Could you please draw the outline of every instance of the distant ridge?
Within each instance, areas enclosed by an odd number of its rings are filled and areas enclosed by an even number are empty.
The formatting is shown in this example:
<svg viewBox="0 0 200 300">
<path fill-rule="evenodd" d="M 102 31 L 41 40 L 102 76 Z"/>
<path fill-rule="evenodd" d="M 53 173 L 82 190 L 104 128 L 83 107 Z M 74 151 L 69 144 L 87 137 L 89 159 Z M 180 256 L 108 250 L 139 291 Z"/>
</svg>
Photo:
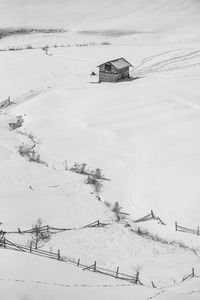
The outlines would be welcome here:
<svg viewBox="0 0 200 300">
<path fill-rule="evenodd" d="M 125 1 L 111 0 L 104 1 L 98 0 L 75 0 L 34 0 L 30 1 L 24 0 L 0 0 L 0 28 L 5 27 L 24 27 L 29 26 L 33 27 L 62 28 L 66 28 L 78 30 L 97 30 L 114 29 L 132 31 L 140 31 L 163 32 L 168 31 L 172 32 L 176 31 L 184 33 L 192 33 L 197 32 L 200 24 L 199 16 L 200 8 L 200 1 L 194 0 L 175 0 L 171 1 L 167 0 L 123 0 Z"/>
</svg>

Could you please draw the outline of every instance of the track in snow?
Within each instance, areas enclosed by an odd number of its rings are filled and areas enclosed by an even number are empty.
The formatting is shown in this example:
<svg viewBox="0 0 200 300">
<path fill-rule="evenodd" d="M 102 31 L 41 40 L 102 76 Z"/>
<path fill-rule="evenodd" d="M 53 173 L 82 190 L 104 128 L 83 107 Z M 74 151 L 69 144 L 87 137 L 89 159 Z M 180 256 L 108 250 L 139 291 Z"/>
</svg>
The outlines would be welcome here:
<svg viewBox="0 0 200 300">
<path fill-rule="evenodd" d="M 140 77 L 159 73 L 166 72 L 173 72 L 185 69 L 189 69 L 197 67 L 200 67 L 200 50 L 198 49 L 193 50 L 189 49 L 191 50 L 177 50 L 169 51 L 162 53 L 158 55 L 151 56 L 144 59 L 143 60 L 140 65 L 138 65 L 135 69 L 135 75 L 139 76 Z"/>
</svg>

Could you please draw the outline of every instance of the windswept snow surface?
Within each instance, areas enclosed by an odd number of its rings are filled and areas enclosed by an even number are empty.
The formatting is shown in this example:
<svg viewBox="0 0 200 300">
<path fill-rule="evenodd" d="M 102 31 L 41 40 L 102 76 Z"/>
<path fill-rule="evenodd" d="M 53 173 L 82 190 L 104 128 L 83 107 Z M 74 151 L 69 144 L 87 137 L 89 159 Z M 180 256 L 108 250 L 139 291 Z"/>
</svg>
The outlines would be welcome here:
<svg viewBox="0 0 200 300">
<path fill-rule="evenodd" d="M 11 84 L 13 89 L 8 91 L 17 104 L 10 108 L 9 114 L 14 116 L 24 115 L 24 130 L 34 135 L 39 141 L 38 150 L 45 160 L 52 164 L 55 160 L 63 169 L 63 163 L 66 159 L 71 165 L 74 161 L 85 162 L 93 169 L 99 167 L 103 170 L 104 175 L 112 181 L 105 182 L 102 192 L 104 199 L 113 203 L 117 201 L 122 205 L 124 210 L 133 215 L 140 216 L 153 209 L 163 219 L 171 224 L 177 221 L 186 226 L 197 227 L 199 219 L 199 166 L 200 162 L 199 123 L 200 106 L 199 101 L 200 93 L 198 88 L 199 82 L 200 58 L 198 49 L 188 49 L 161 51 L 159 55 L 152 55 L 159 50 L 154 47 L 141 48 L 129 46 L 104 46 L 92 48 L 90 47 L 70 49 L 50 49 L 52 56 L 47 56 L 40 50 L 35 50 L 2 54 L 2 65 L 6 64 L 7 71 L 1 74 L 4 84 L 1 89 L 5 96 Z M 131 62 L 136 58 L 147 57 L 135 70 L 132 74 L 143 77 L 137 80 L 115 84 L 91 84 L 89 74 L 101 59 L 102 49 L 105 57 L 109 57 L 114 50 L 119 57 L 124 51 Z M 24 65 L 22 75 L 17 76 L 21 66 L 22 56 Z"/>
<path fill-rule="evenodd" d="M 200 251 L 199 236 L 175 231 L 174 223 L 196 230 L 199 223 L 200 207 L 199 203 L 200 191 L 200 91 L 199 87 L 200 71 L 199 1 L 176 0 L 172 1 L 163 0 L 105 1 L 46 1 L 0 0 L 0 27 L 5 28 L 64 28 L 66 32 L 32 34 L 8 36 L 0 40 L 0 50 L 23 48 L 29 49 L 14 51 L 0 51 L 0 103 L 10 96 L 13 105 L 0 110 L 0 180 L 1 230 L 29 229 L 38 217 L 51 226 L 76 229 L 55 235 L 44 246 L 48 251 L 60 249 L 66 256 L 78 259 L 89 265 L 96 260 L 99 266 L 116 270 L 118 265 L 124 273 L 133 274 L 139 269 L 141 280 L 146 287 L 131 286 L 117 287 L 118 281 L 78 269 L 70 265 L 13 251 L 0 249 L 0 286 L 5 299 L 95 299 L 129 299 L 148 300 L 156 298 L 160 300 L 199 299 L 199 277 L 180 282 L 195 268 L 195 274 L 200 275 L 199 260 Z M 135 67 L 130 71 L 135 80 L 116 83 L 98 83 L 98 76 L 90 76 L 91 71 L 98 72 L 96 66 L 103 62 L 122 56 Z M 91 185 L 85 183 L 87 176 L 78 174 L 65 169 L 67 164 L 69 169 L 75 162 L 84 163 L 91 169 L 101 168 L 103 174 L 108 180 L 103 180 L 99 199 Z M 24 144 L 31 148 L 34 144 L 36 152 L 46 164 L 31 162 L 19 155 L 19 146 Z M 148 214 L 151 210 L 165 222 L 166 226 L 159 225 L 155 220 L 144 223 L 134 223 L 133 221 Z M 126 214 L 126 220 L 116 223 L 116 216 L 110 209 L 117 200 Z M 7 238 L 14 242 L 27 243 L 31 235 L 7 234 Z M 80 229 L 84 225 L 97 220 L 111 224 L 107 227 Z M 21 128 L 10 132 L 8 124 L 21 116 L 24 121 Z M 47 44 L 51 47 L 47 56 L 40 48 Z M 158 288 L 152 289 L 152 280 Z M 140 231 L 147 231 L 143 236 Z M 59 284 L 70 285 L 65 287 Z"/>
</svg>

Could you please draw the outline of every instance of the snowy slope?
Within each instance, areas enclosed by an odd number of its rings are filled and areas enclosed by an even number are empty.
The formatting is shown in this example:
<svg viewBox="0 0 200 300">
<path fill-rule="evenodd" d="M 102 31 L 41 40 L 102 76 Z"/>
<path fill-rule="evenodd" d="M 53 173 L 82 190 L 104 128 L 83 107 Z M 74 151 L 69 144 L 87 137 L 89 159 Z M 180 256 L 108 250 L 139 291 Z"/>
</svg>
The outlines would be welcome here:
<svg viewBox="0 0 200 300">
<path fill-rule="evenodd" d="M 190 299 L 199 300 L 199 278 L 190 279 L 180 284 L 170 288 L 155 289 L 132 285 L 125 282 L 89 272 L 80 269 L 67 263 L 62 263 L 48 259 L 34 256 L 30 254 L 9 250 L 1 250 L 0 254 L 1 270 L 0 282 L 1 296 L 7 300 L 17 300 L 21 299 L 36 300 L 45 300 L 43 299 L 53 300 L 69 298 L 72 300 L 89 299 L 94 299 L 94 297 L 99 300 L 103 298 L 106 299 L 122 299 L 125 295 L 128 300 L 134 297 L 139 300 L 152 299 L 155 297 L 160 300 L 165 300 Z"/>
<path fill-rule="evenodd" d="M 200 252 L 199 236 L 174 231 L 174 222 L 187 227 L 197 229 L 200 211 L 199 201 L 200 139 L 199 128 L 200 124 L 200 97 L 199 82 L 200 76 L 199 1 L 176 0 L 172 2 L 167 0 L 101 1 L 82 0 L 72 1 L 50 1 L 0 0 L 0 27 L 10 27 L 64 28 L 69 31 L 62 33 L 37 33 L 7 37 L 0 40 L 0 49 L 21 47 L 30 48 L 22 51 L 0 51 L 0 103 L 9 96 L 16 103 L 0 111 L 0 180 L 1 230 L 29 229 L 38 217 L 46 224 L 58 227 L 73 227 L 77 229 L 53 236 L 45 246 L 46 250 L 59 248 L 66 256 L 78 258 L 89 264 L 96 260 L 99 265 L 113 269 L 120 265 L 120 269 L 132 275 L 139 269 L 141 279 L 147 287 L 116 287 L 115 281 L 91 273 L 87 274 L 70 266 L 25 254 L 1 250 L 1 288 L 8 299 L 93 299 L 98 293 L 99 299 L 119 299 L 126 298 L 167 300 L 199 298 L 199 279 L 196 278 L 180 283 L 184 276 L 189 275 L 193 266 L 196 274 L 200 276 L 199 259 Z M 131 75 L 139 79 L 115 84 L 97 84 L 98 78 L 89 76 L 92 71 L 98 72 L 96 65 L 116 57 L 124 57 L 134 65 Z M 102 181 L 101 198 L 97 198 L 92 186 L 85 184 L 86 176 L 76 174 L 65 169 L 65 160 L 70 167 L 76 162 L 85 163 L 92 169 L 101 168 L 108 181 Z M 18 147 L 24 143 L 29 147 L 33 145 L 32 135 L 36 143 L 35 150 L 47 165 L 30 162 L 19 155 Z M 132 221 L 149 213 L 151 209 L 168 225 L 163 227 L 155 221 L 136 224 Z M 116 217 L 111 209 L 116 200 L 128 215 L 126 220 L 116 224 Z M 112 224 L 104 228 L 80 229 L 80 227 L 98 219 Z M 25 244 L 31 239 L 29 235 L 10 234 L 9 239 Z M 10 131 L 7 123 L 16 121 L 19 116 L 23 117 L 24 123 L 18 130 Z M 40 49 L 31 49 L 32 46 L 40 48 L 46 44 L 68 46 L 60 48 L 54 47 L 49 49 L 49 55 Z M 76 284 L 95 285 L 91 287 L 75 287 Z M 160 289 L 150 288 L 152 280 Z M 148 233 L 138 234 L 138 227 Z M 59 284 L 70 284 L 70 288 L 63 287 Z M 113 285 L 103 289 L 102 285 L 108 284 Z"/>
<path fill-rule="evenodd" d="M 14 99 L 18 104 L 10 108 L 10 113 L 14 115 L 25 115 L 24 129 L 34 135 L 40 141 L 39 150 L 47 161 L 55 160 L 62 166 L 64 161 L 86 163 L 93 168 L 102 167 L 103 174 L 112 180 L 104 184 L 103 195 L 105 200 L 112 202 L 119 201 L 125 210 L 132 214 L 144 214 L 151 209 L 155 210 L 160 217 L 172 224 L 176 221 L 183 223 L 188 226 L 197 227 L 199 218 L 199 208 L 198 204 L 199 186 L 198 182 L 199 174 L 199 92 L 198 88 L 199 56 L 197 49 L 183 49 L 175 52 L 169 50 L 164 54 L 149 56 L 155 52 L 155 46 L 142 50 L 135 47 L 102 46 L 93 52 L 90 47 L 73 49 L 51 50 L 52 56 L 46 56 L 38 50 L 24 52 L 23 58 L 25 65 L 22 76 L 17 76 L 21 63 L 20 52 L 13 53 L 13 59 L 8 62 L 3 59 L 2 64 L 6 63 L 8 77 L 7 81 L 3 71 L 4 84 L 1 88 L 6 97 L 7 87 L 12 83 L 12 91 L 10 95 L 17 95 Z M 134 74 L 144 76 L 144 78 L 130 82 L 118 84 L 103 84 L 99 85 L 91 84 L 89 74 L 101 60 L 103 48 L 105 57 L 111 57 L 111 52 L 116 49 L 118 56 L 123 52 L 127 54 L 131 62 L 146 56 L 146 60 L 137 66 Z M 9 59 L 11 54 L 4 53 L 4 58 Z M 15 70 L 9 77 L 11 68 Z M 31 88 L 36 91 L 30 93 Z"/>
<path fill-rule="evenodd" d="M 73 300 L 77 300 L 85 298 L 90 299 L 99 299 L 113 297 L 116 299 L 121 299 L 127 287 L 129 295 L 127 299 L 131 299 L 133 295 L 142 300 L 149 295 L 155 294 L 155 291 L 132 285 L 123 281 L 105 277 L 99 274 L 93 274 L 92 272 L 84 271 L 67 263 L 62 263 L 43 258 L 8 250 L 0 250 L 1 273 L 0 280 L 1 296 L 8 300 L 20 300 L 18 299 L 40 300 L 49 299 L 47 300 L 65 299 L 69 298 Z M 12 264 L 12 268 L 8 267 Z"/>
</svg>

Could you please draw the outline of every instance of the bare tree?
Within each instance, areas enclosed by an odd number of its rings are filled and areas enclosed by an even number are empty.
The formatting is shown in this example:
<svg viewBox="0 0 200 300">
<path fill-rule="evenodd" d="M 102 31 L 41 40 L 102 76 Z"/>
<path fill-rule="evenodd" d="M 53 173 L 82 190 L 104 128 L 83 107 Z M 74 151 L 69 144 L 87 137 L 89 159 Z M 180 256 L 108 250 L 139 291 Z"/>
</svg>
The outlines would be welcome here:
<svg viewBox="0 0 200 300">
<path fill-rule="evenodd" d="M 46 230 L 44 230 L 44 227 L 42 225 L 42 221 L 39 217 L 38 219 L 34 225 L 32 227 L 32 237 L 30 243 L 32 243 L 32 246 L 36 248 L 34 249 L 37 249 L 42 246 L 43 246 L 44 243 L 49 241 L 51 237 L 51 234 Z"/>
</svg>

